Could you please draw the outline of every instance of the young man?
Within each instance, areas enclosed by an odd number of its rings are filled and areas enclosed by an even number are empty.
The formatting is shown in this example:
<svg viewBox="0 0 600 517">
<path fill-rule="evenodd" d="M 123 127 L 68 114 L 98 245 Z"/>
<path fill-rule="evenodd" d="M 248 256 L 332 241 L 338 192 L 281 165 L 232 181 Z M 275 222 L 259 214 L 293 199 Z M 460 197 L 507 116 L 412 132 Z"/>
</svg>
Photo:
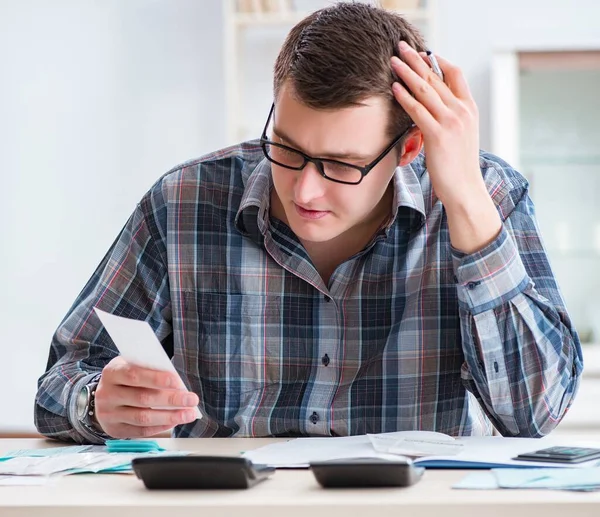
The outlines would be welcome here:
<svg viewBox="0 0 600 517">
<path fill-rule="evenodd" d="M 175 427 L 176 437 L 342 435 L 421 429 L 459 435 L 490 434 L 493 426 L 506 436 L 540 436 L 549 433 L 563 417 L 576 393 L 582 368 L 581 349 L 542 246 L 526 181 L 503 161 L 478 149 L 478 112 L 461 71 L 440 57 L 445 83 L 429 67 L 420 35 L 399 16 L 367 5 L 340 3 L 310 15 L 291 31 L 275 64 L 274 102 L 261 139 L 220 151 L 169 171 L 148 192 L 55 333 L 46 373 L 40 378 L 35 413 L 38 430 L 49 437 L 99 443 L 107 437 L 149 436 Z M 177 391 L 172 374 L 143 369 L 123 361 L 92 308 L 150 322 L 190 391 Z M 194 407 L 199 406 L 203 417 L 196 421 Z M 163 406 L 188 409 L 150 409 Z"/>
</svg>

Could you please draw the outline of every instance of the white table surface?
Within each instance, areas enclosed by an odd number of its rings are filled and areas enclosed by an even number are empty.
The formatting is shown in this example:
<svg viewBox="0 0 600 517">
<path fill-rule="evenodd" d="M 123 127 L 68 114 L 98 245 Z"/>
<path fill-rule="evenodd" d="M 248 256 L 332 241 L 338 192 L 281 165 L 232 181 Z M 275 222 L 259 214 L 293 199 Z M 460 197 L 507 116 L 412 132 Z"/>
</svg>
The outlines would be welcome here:
<svg viewBox="0 0 600 517">
<path fill-rule="evenodd" d="M 600 516 L 600 492 L 591 493 L 539 490 L 458 490 L 450 488 L 469 472 L 462 470 L 427 470 L 422 480 L 413 487 L 365 489 L 321 489 L 309 470 L 278 470 L 271 478 L 248 490 L 206 491 L 149 491 L 134 475 L 122 474 L 103 475 L 86 474 L 61 477 L 44 486 L 0 486 L 0 517 L 42 516 L 47 517 L 95 516 L 110 517 L 122 516 L 157 517 L 229 517 L 237 515 L 244 517 L 332 517 L 341 516 L 392 517 L 425 516 L 446 517 L 476 515 L 480 517 L 553 517 Z M 168 449 L 191 450 L 213 455 L 232 455 L 277 441 L 273 439 L 159 439 L 159 444 Z M 0 439 L 0 454 L 15 449 L 45 447 L 65 444 L 37 439 Z"/>
</svg>

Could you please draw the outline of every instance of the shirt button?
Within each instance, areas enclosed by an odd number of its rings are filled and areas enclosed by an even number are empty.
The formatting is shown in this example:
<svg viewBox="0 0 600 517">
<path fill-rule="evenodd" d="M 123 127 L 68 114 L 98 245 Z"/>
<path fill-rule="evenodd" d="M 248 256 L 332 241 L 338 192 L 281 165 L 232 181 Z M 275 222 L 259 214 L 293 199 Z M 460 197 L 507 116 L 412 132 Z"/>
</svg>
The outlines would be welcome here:
<svg viewBox="0 0 600 517">
<path fill-rule="evenodd" d="M 328 355 L 329 354 L 325 354 L 322 358 L 322 364 L 327 367 L 330 363 L 330 359 Z"/>
<path fill-rule="evenodd" d="M 314 411 L 310 418 L 310 420 L 313 424 L 317 424 L 317 423 L 319 420 L 320 419 L 318 414 L 315 412 Z"/>
<path fill-rule="evenodd" d="M 467 284 L 467 288 L 470 290 L 472 290 L 476 288 L 482 282 L 476 281 L 478 282 L 470 282 Z"/>
<path fill-rule="evenodd" d="M 331 299 L 328 295 L 324 295 L 324 298 L 325 302 L 330 302 L 331 300 Z"/>
</svg>

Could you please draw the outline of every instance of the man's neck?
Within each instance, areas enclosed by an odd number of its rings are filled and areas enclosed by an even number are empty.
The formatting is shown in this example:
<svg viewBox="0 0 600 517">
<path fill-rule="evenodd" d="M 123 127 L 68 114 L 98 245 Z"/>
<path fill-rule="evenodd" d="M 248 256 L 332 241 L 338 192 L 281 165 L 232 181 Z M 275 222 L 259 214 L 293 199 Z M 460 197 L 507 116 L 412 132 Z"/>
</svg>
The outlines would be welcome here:
<svg viewBox="0 0 600 517">
<path fill-rule="evenodd" d="M 380 202 L 371 213 L 369 218 L 358 225 L 354 226 L 331 240 L 322 242 L 315 242 L 299 239 L 307 252 L 325 284 L 328 285 L 331 276 L 337 267 L 350 258 L 364 249 L 371 241 L 377 232 L 389 217 L 393 198 L 393 187 L 391 183 Z M 273 188 L 271 199 L 271 214 L 289 225 L 283 208 Z"/>
</svg>

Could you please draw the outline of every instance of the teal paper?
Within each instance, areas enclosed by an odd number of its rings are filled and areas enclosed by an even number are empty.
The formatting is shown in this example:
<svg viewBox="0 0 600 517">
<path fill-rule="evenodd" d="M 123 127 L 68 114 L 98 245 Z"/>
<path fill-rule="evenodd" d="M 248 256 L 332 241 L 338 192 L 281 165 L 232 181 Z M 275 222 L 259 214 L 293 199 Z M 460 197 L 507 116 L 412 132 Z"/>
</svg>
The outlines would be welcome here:
<svg viewBox="0 0 600 517">
<path fill-rule="evenodd" d="M 159 446 L 157 442 L 150 440 L 106 440 L 107 452 L 161 452 L 166 450 Z"/>
</svg>

